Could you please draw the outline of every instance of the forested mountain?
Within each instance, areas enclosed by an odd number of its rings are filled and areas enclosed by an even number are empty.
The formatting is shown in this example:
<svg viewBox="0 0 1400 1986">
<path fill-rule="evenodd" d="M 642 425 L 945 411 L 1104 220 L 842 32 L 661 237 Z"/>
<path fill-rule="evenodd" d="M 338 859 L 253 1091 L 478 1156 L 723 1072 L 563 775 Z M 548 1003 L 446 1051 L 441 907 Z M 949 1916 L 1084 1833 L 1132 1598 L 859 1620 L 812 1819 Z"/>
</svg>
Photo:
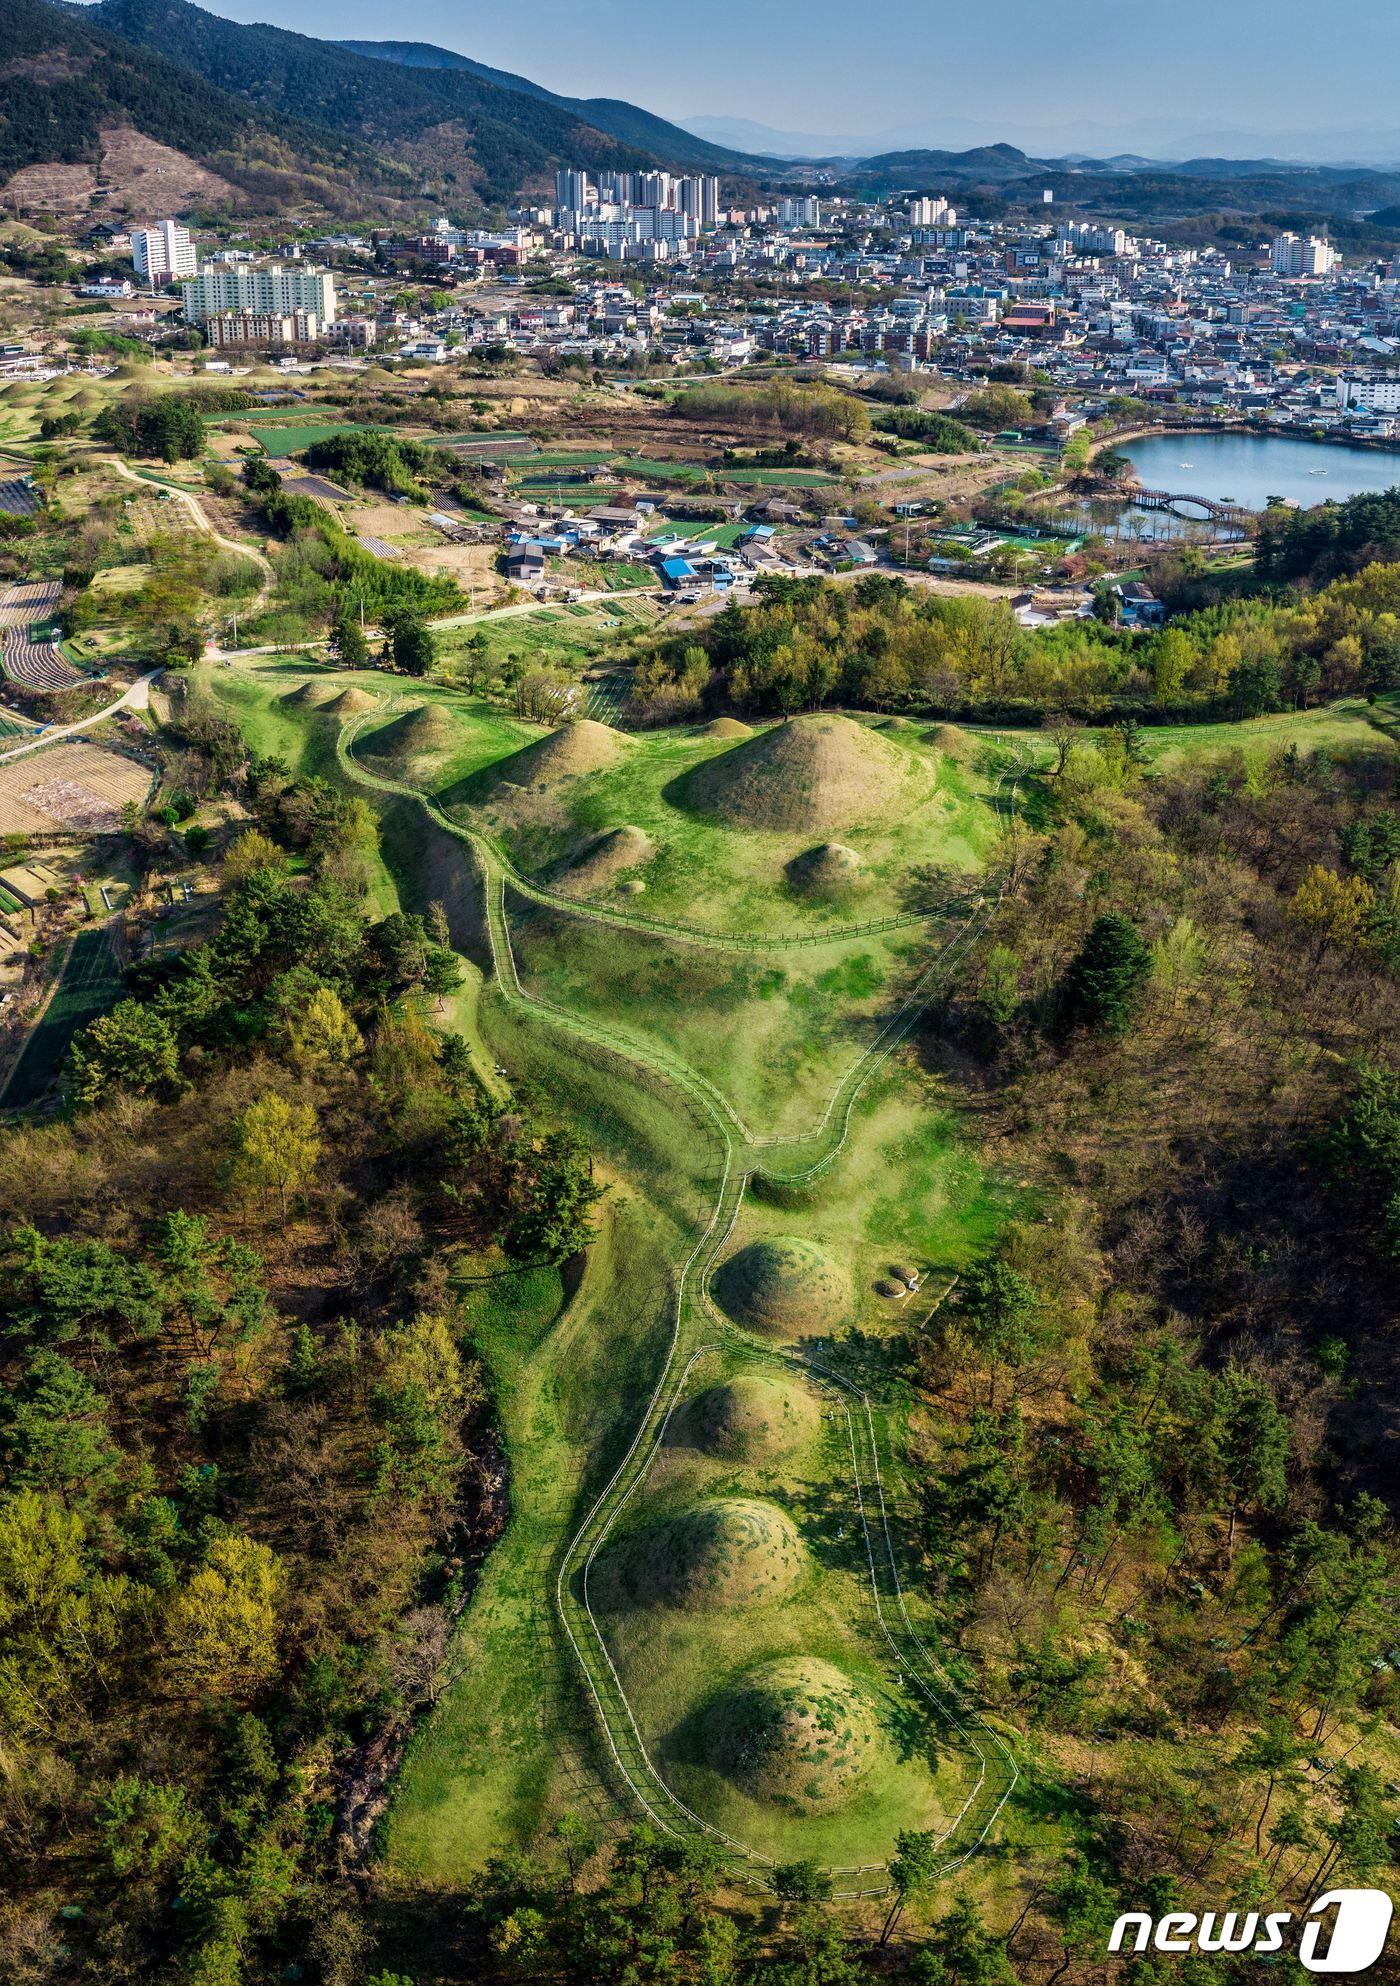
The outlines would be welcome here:
<svg viewBox="0 0 1400 1986">
<path fill-rule="evenodd" d="M 366 57 L 419 70 L 464 72 L 502 89 L 528 95 L 567 111 L 624 143 L 646 147 L 669 165 L 697 167 L 712 172 L 752 169 L 764 165 L 771 174 L 772 161 L 757 160 L 705 140 L 629 102 L 605 98 L 573 99 L 558 95 L 527 78 L 479 63 L 453 50 L 418 42 L 346 40 L 338 45 Z"/>
<path fill-rule="evenodd" d="M 222 89 L 248 100 L 265 116 L 298 116 L 386 151 L 429 174 L 447 192 L 476 193 L 488 201 L 506 201 L 525 187 L 544 188 L 559 163 L 581 160 L 592 166 L 642 167 L 663 161 L 636 143 L 625 143 L 590 124 L 575 108 L 516 89 L 504 89 L 464 70 L 421 70 L 369 58 L 346 47 L 267 26 L 233 23 L 180 0 L 101 0 L 92 12 L 103 26 L 144 48 L 178 52 L 179 60 Z"/>
<path fill-rule="evenodd" d="M 331 196 L 352 186 L 387 195 L 407 191 L 407 178 L 358 140 L 313 128 L 301 117 L 279 116 L 274 124 L 203 77 L 194 75 L 154 47 L 139 49 L 107 30 L 97 11 L 60 9 L 36 0 L 8 0 L 0 15 L 0 182 L 25 166 L 40 164 L 97 164 L 102 154 L 101 132 L 124 124 L 196 160 L 253 197 L 291 200 L 316 190 Z"/>
</svg>

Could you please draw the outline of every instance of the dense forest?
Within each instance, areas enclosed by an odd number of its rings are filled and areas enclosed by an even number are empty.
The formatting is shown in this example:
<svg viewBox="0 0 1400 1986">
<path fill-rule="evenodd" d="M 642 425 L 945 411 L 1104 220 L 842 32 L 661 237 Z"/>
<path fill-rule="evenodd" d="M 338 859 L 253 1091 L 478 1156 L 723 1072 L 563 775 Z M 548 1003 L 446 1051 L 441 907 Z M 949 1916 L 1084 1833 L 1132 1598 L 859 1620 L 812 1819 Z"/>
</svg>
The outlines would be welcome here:
<svg viewBox="0 0 1400 1986">
<path fill-rule="evenodd" d="M 595 1189 L 587 1152 L 567 1130 L 488 1102 L 461 1038 L 434 1020 L 462 977 L 436 916 L 369 919 L 363 904 L 365 809 L 271 761 L 250 762 L 222 722 L 192 709 L 184 726 L 185 759 L 245 793 L 250 822 L 223 850 L 220 920 L 208 941 L 131 972 L 127 997 L 75 1041 L 61 1118 L 0 1140 L 0 1812 L 6 1896 L 0 1912 L 0 1969 L 6 1981 L 183 1979 L 213 1986 L 297 1976 L 356 1986 L 373 1971 L 364 1913 L 335 1871 L 356 1746 L 394 1726 L 433 1689 L 463 1575 L 500 1525 L 501 1466 L 481 1374 L 455 1323 L 454 1251 L 498 1249 L 505 1261 L 563 1260 L 586 1241 Z"/>
<path fill-rule="evenodd" d="M 1090 721 L 1114 715 L 1148 721 L 1244 717 L 1393 688 L 1400 679 L 1400 565 L 1377 563 L 1299 599 L 1241 598 L 1179 616 L 1159 630 L 1126 630 L 1093 618 L 1046 630 L 1023 630 L 1005 599 L 925 593 L 887 575 L 867 575 L 848 587 L 818 579 L 759 579 L 753 607 L 727 606 L 706 628 L 660 645 L 638 670 L 637 695 L 641 706 L 670 717 L 728 706 L 768 713 L 841 705 L 1038 724 L 1046 713 L 1067 712 Z"/>
</svg>

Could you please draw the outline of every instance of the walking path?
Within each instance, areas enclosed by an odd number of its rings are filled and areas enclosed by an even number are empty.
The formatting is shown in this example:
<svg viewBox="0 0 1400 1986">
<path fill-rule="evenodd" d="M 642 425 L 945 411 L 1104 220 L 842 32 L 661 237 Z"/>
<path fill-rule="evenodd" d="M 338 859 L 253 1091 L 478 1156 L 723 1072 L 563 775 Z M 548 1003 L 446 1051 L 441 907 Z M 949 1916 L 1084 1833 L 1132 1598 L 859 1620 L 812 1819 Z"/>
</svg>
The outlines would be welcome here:
<svg viewBox="0 0 1400 1986">
<path fill-rule="evenodd" d="M 825 1365 L 796 1351 L 779 1355 L 739 1332 L 711 1301 L 708 1282 L 736 1225 L 751 1178 L 759 1174 L 794 1185 L 816 1178 L 835 1162 L 846 1144 L 855 1103 L 872 1076 L 910 1034 L 951 965 L 982 928 L 1006 888 L 974 899 L 959 925 L 931 955 L 905 1002 L 839 1080 L 819 1120 L 803 1135 L 777 1140 L 754 1133 L 714 1083 L 679 1058 L 531 993 L 519 976 L 508 919 L 508 887 L 590 922 L 637 922 L 594 905 L 552 897 L 520 877 L 492 839 L 453 821 L 419 790 L 369 774 L 352 753 L 364 717 L 341 730 L 337 754 L 347 778 L 372 789 L 414 798 L 437 824 L 471 849 L 482 881 L 488 939 L 497 986 L 508 1001 L 627 1066 L 650 1071 L 673 1087 L 696 1120 L 713 1155 L 713 1201 L 677 1278 L 669 1348 L 645 1414 L 622 1461 L 567 1545 L 555 1579 L 555 1607 L 585 1681 L 612 1765 L 641 1808 L 659 1829 L 673 1837 L 701 1836 L 720 1842 L 753 1886 L 770 1889 L 773 1860 L 708 1823 L 675 1795 L 650 1756 L 590 1600 L 590 1576 L 599 1551 L 648 1472 L 695 1362 L 715 1348 L 715 1336 L 792 1364 L 841 1408 L 850 1452 L 854 1500 L 864 1539 L 876 1624 L 898 1671 L 962 1746 L 969 1760 L 972 1788 L 943 1832 L 941 1874 L 951 1873 L 982 1846 L 1010 1796 L 1019 1772 L 1007 1742 L 969 1707 L 942 1662 L 916 1631 L 905 1602 L 881 1476 L 876 1410 L 866 1392 Z M 838 1896 L 873 1896 L 888 1893 L 888 1871 L 880 1864 L 830 1870 Z M 997 802 L 1008 826 L 1014 828 L 1015 798 L 1023 766 L 1014 758 L 998 778 Z M 746 947 L 753 941 L 647 922 L 644 928 L 688 941 Z M 775 1176 L 768 1157 L 778 1147 L 810 1160 L 803 1169 Z"/>
</svg>

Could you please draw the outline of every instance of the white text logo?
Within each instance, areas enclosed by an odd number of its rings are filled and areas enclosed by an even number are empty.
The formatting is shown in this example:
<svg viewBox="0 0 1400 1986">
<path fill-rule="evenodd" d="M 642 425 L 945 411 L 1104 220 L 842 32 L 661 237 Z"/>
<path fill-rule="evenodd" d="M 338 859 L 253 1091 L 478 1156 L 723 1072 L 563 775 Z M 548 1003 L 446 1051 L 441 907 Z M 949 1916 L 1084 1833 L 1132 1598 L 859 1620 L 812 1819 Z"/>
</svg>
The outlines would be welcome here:
<svg viewBox="0 0 1400 1986">
<path fill-rule="evenodd" d="M 1174 1910 L 1155 1920 L 1149 1912 L 1128 1912 L 1116 1919 L 1109 1945 L 1110 1953 L 1128 1950 L 1139 1954 L 1150 1947 L 1161 1953 L 1274 1953 L 1284 1949 L 1284 1933 L 1294 1921 L 1292 1912 L 1258 1912 L 1198 1913 Z M 1392 1916 L 1392 1900 L 1386 1893 L 1372 1889 L 1336 1889 L 1317 1897 L 1305 1915 L 1297 1955 L 1306 1970 L 1321 1974 L 1356 1974 L 1370 1968 L 1382 1955 Z M 1331 1928 L 1327 1936 L 1327 1918 L 1333 1912 Z"/>
</svg>

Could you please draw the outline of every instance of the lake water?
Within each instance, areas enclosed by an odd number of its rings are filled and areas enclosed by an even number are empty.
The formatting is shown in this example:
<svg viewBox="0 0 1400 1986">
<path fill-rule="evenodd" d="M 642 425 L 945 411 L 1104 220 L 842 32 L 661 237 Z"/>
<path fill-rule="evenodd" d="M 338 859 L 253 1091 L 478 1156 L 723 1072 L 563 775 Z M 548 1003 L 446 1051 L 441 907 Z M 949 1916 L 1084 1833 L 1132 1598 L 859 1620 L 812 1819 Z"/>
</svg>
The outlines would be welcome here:
<svg viewBox="0 0 1400 1986">
<path fill-rule="evenodd" d="M 1121 451 L 1130 459 L 1144 488 L 1201 495 L 1262 511 L 1269 496 L 1279 496 L 1306 507 L 1400 484 L 1400 452 L 1352 447 L 1335 442 L 1313 442 L 1293 436 L 1235 433 L 1154 435 L 1122 444 Z"/>
</svg>

